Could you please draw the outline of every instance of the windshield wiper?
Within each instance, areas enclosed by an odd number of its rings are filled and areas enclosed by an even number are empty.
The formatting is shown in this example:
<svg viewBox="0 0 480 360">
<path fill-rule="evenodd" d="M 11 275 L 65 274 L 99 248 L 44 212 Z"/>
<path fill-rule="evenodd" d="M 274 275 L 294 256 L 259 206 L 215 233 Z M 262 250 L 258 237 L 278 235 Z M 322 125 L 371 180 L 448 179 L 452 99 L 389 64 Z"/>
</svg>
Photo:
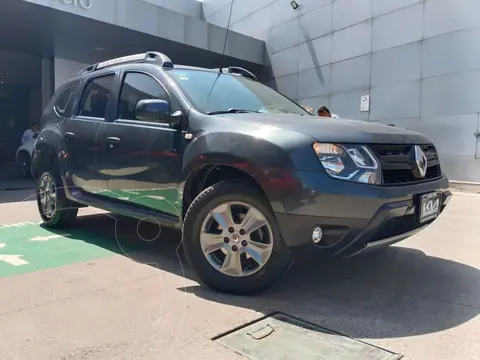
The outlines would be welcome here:
<svg viewBox="0 0 480 360">
<path fill-rule="evenodd" d="M 231 108 L 227 110 L 213 111 L 207 112 L 208 115 L 227 114 L 230 113 L 260 113 L 257 111 L 252 110 L 248 110 Z"/>
</svg>

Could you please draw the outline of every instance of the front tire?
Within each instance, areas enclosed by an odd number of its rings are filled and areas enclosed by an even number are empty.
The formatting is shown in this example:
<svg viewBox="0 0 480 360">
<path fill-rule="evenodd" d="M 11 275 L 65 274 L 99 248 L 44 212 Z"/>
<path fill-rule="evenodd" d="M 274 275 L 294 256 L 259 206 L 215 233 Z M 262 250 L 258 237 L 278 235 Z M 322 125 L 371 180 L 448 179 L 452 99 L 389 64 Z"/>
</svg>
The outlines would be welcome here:
<svg viewBox="0 0 480 360">
<path fill-rule="evenodd" d="M 262 192 L 253 186 L 236 181 L 225 181 L 213 185 L 206 189 L 193 201 L 185 216 L 182 241 L 187 260 L 201 281 L 213 289 L 226 293 L 246 295 L 259 293 L 277 284 L 286 274 L 292 263 L 293 257 L 284 242 L 272 211 Z"/>
<path fill-rule="evenodd" d="M 78 207 L 66 198 L 65 192 L 60 177 L 53 171 L 44 171 L 37 180 L 37 205 L 42 220 L 45 226 L 52 228 L 61 228 L 71 226 L 76 220 L 78 212 Z"/>
</svg>

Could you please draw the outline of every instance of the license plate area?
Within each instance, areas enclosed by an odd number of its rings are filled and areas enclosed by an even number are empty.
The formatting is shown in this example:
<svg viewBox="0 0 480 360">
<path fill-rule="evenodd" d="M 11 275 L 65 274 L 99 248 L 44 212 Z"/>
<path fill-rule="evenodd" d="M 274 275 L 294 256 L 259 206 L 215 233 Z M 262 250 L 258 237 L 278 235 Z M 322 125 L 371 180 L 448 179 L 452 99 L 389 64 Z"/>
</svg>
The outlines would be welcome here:
<svg viewBox="0 0 480 360">
<path fill-rule="evenodd" d="M 441 206 L 442 193 L 436 192 L 433 192 L 421 195 L 420 198 L 419 221 L 421 224 L 437 218 L 440 212 Z"/>
</svg>

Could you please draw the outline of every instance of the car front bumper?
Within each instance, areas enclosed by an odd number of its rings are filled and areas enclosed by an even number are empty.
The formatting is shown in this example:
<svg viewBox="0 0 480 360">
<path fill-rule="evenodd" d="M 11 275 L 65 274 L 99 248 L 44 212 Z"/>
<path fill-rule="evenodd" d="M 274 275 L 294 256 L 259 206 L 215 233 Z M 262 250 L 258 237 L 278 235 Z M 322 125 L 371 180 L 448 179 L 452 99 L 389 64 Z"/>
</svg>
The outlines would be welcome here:
<svg viewBox="0 0 480 360">
<path fill-rule="evenodd" d="M 449 181 L 445 176 L 435 180 L 400 186 L 376 186 L 333 180 L 324 173 L 314 172 L 298 172 L 294 174 L 302 186 L 302 192 L 290 192 L 291 199 L 284 198 L 284 211 L 276 211 L 276 217 L 285 242 L 288 247 L 310 251 L 316 250 L 326 258 L 337 257 L 347 257 L 375 247 L 390 245 L 407 238 L 422 230 L 436 219 L 420 223 L 419 209 L 421 195 L 436 192 L 440 195 L 440 214 L 444 210 L 452 195 L 449 189 Z M 312 231 L 318 227 L 322 228 L 322 240 L 316 244 L 312 239 Z"/>
</svg>

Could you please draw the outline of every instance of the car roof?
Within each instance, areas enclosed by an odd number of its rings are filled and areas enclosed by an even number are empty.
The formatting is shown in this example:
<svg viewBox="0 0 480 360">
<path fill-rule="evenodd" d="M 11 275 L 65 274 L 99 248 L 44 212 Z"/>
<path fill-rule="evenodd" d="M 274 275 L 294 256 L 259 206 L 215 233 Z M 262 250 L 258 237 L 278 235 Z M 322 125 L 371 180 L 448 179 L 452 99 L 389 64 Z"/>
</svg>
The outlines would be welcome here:
<svg viewBox="0 0 480 360">
<path fill-rule="evenodd" d="M 151 52 L 136 54 L 107 60 L 102 62 L 93 64 L 83 69 L 74 77 L 68 80 L 65 84 L 68 84 L 82 79 L 94 73 L 98 73 L 100 74 L 105 70 L 112 70 L 136 64 L 141 64 L 141 66 L 154 66 L 163 70 L 179 69 L 223 73 L 246 77 L 253 80 L 257 80 L 256 76 L 252 73 L 244 68 L 232 66 L 213 69 L 192 66 L 175 64 L 171 61 L 169 57 L 162 53 L 149 51 Z"/>
<path fill-rule="evenodd" d="M 174 69 L 193 70 L 198 71 L 202 71 L 218 73 L 220 69 L 213 69 L 184 65 L 175 64 L 173 68 Z M 92 74 L 93 73 L 85 73 L 83 74 L 77 75 L 74 77 L 65 82 L 65 84 L 68 84 L 82 79 Z M 134 65 L 130 63 L 128 64 L 121 64 L 113 66 L 108 68 L 109 70 L 113 70 L 124 67 Z M 166 69 L 156 64 L 145 64 L 137 63 L 144 66 L 150 66 L 155 67 L 163 71 L 167 70 L 171 70 L 170 69 Z"/>
<path fill-rule="evenodd" d="M 171 59 L 166 55 L 162 53 L 149 51 L 149 52 L 124 56 L 119 58 L 110 59 L 102 62 L 90 65 L 79 72 L 78 75 L 90 73 L 109 68 L 114 68 L 126 65 L 137 64 L 152 65 L 160 67 L 164 70 L 177 68 L 178 69 L 192 69 L 203 71 L 209 71 L 232 74 L 238 75 L 252 79 L 257 80 L 256 76 L 246 69 L 235 66 L 225 66 L 215 69 L 211 69 L 191 66 L 183 65 L 175 65 Z"/>
</svg>

